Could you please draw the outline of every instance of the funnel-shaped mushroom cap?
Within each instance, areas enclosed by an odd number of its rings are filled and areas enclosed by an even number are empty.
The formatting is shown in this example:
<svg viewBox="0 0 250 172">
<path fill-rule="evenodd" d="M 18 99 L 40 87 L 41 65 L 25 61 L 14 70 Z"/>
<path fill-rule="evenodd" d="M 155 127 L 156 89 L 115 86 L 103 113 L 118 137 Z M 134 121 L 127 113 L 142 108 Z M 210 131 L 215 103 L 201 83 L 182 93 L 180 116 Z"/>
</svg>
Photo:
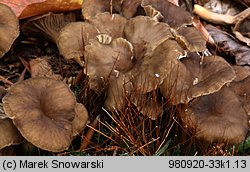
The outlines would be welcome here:
<svg viewBox="0 0 250 172">
<path fill-rule="evenodd" d="M 218 56 L 209 56 L 205 57 L 202 63 L 200 65 L 200 58 L 197 56 L 192 56 L 185 58 L 181 59 L 181 64 L 174 66 L 176 68 L 172 68 L 173 73 L 170 73 L 170 77 L 166 77 L 166 78 L 161 86 L 161 91 L 165 98 L 171 98 L 173 104 L 187 103 L 194 98 L 204 95 L 210 94 L 219 90 L 226 84 L 231 82 L 235 77 L 235 73 L 231 66 L 222 58 Z"/>
<path fill-rule="evenodd" d="M 105 12 L 110 10 L 111 6 L 110 8 L 110 1 L 108 0 L 84 0 L 82 4 L 82 14 L 84 18 L 84 19 L 88 20 L 96 16 L 97 14 Z"/>
<path fill-rule="evenodd" d="M 91 40 L 89 46 L 88 44 L 85 48 L 85 54 L 84 54 L 86 66 L 85 65 L 85 70 L 86 74 L 90 77 L 90 81 L 91 83 L 91 78 L 99 77 L 103 79 L 105 82 L 109 78 L 118 78 L 120 73 L 128 71 L 133 65 L 133 48 L 131 44 L 126 40 L 122 38 L 118 38 L 113 40 L 112 40 L 110 44 L 103 44 L 98 41 L 100 40 L 95 39 Z"/>
<path fill-rule="evenodd" d="M 192 24 L 192 18 L 189 12 L 186 11 L 180 7 L 177 6 L 173 4 L 166 0 L 142 0 L 142 4 L 141 4 L 148 16 L 149 15 L 150 15 L 149 11 L 152 11 L 147 9 L 152 8 L 150 9 L 154 8 L 156 10 L 154 11 L 159 11 L 163 17 L 162 22 L 165 22 L 174 28 L 179 28 L 179 27 Z M 152 17 L 154 17 L 153 15 Z"/>
<path fill-rule="evenodd" d="M 182 113 L 182 118 L 187 126 L 192 128 L 196 128 L 196 137 L 203 140 L 210 142 L 227 142 L 231 144 L 235 144 L 239 143 L 245 139 L 248 129 L 248 124 L 247 115 L 240 102 L 237 97 L 231 89 L 224 86 L 220 91 L 206 96 L 202 96 L 198 98 L 191 102 L 188 108 L 184 110 L 183 115 Z"/>
<path fill-rule="evenodd" d="M 95 38 L 95 37 L 98 33 L 94 26 L 88 23 L 84 22 L 73 22 L 66 25 L 66 26 L 62 28 L 59 34 L 57 45 L 61 55 L 67 60 L 72 59 L 76 59 L 76 58 L 80 59 L 84 54 L 84 48 L 89 42 L 89 40 Z"/>
<path fill-rule="evenodd" d="M 180 57 L 184 53 L 183 49 L 179 46 L 177 42 L 173 40 L 166 40 L 166 41 L 162 43 L 153 50 L 155 51 L 148 53 L 146 53 L 143 59 L 141 59 L 137 60 L 136 65 L 131 72 L 132 76 L 134 77 L 132 81 L 133 81 L 134 89 L 140 92 L 141 93 L 146 93 L 154 90 L 158 88 L 159 85 L 163 83 L 163 81 L 171 71 L 170 68 L 175 65 L 179 62 L 178 57 Z"/>
<path fill-rule="evenodd" d="M 137 17 L 130 19 L 127 23 L 124 30 L 125 36 L 125 38 L 133 44 L 136 59 L 138 59 L 142 58 L 148 48 L 149 49 L 151 50 L 156 47 L 161 43 L 170 38 L 173 38 L 173 36 L 168 25 L 164 23 L 160 23 L 156 21 L 155 21 L 149 17 L 143 16 L 137 16 Z"/>
<path fill-rule="evenodd" d="M 58 81 L 43 77 L 41 78 L 36 78 L 25 80 L 14 85 L 10 89 L 3 99 L 5 113 L 12 119 L 14 124 L 21 133 L 24 138 L 36 146 L 42 149 L 50 151 L 57 152 L 62 151 L 68 148 L 71 142 L 72 136 L 72 121 L 75 115 L 75 107 L 76 101 L 74 95 L 68 87 L 68 86 L 61 81 Z"/>
<path fill-rule="evenodd" d="M 11 46 L 19 34 L 19 23 L 17 18 L 13 11 L 7 6 L 3 4 L 0 4 L 0 58 L 8 51 L 9 51 Z"/>
<path fill-rule="evenodd" d="M 175 38 L 178 42 L 180 44 L 186 49 L 191 52 L 203 52 L 206 48 L 206 41 L 204 37 L 201 32 L 199 32 L 196 28 L 192 27 L 182 27 L 177 30 L 178 31 L 171 30 L 174 32 Z"/>
<path fill-rule="evenodd" d="M 49 39 L 55 43 L 57 43 L 58 35 L 59 37 L 59 31 L 68 23 L 73 22 L 77 19 L 75 19 L 75 15 L 71 13 L 71 14 L 64 15 L 63 13 L 58 14 L 50 13 L 52 12 L 45 14 L 40 16 L 31 18 L 25 22 L 22 26 L 22 32 L 26 35 L 37 37 L 44 37 Z"/>
<path fill-rule="evenodd" d="M 125 26 L 127 21 L 126 18 L 123 17 L 117 14 L 111 14 L 107 12 L 98 14 L 93 18 L 89 21 L 89 22 L 95 26 L 99 33 L 100 34 L 106 34 L 110 36 L 114 39 L 119 37 L 123 37 L 123 33 L 124 29 Z"/>
<path fill-rule="evenodd" d="M 19 144 L 23 142 L 24 140 L 24 139 L 16 128 L 13 124 L 11 119 L 6 118 L 4 119 L 0 119 L 0 149 L 1 149 L 8 146 L 13 145 Z"/>
<path fill-rule="evenodd" d="M 88 114 L 87 110 L 83 104 L 79 103 L 77 103 L 75 107 L 75 116 L 73 121 L 72 122 L 73 130 L 72 128 L 73 132 L 73 136 L 75 136 L 81 133 L 81 132 L 85 127 L 87 123 L 89 115 Z"/>
</svg>

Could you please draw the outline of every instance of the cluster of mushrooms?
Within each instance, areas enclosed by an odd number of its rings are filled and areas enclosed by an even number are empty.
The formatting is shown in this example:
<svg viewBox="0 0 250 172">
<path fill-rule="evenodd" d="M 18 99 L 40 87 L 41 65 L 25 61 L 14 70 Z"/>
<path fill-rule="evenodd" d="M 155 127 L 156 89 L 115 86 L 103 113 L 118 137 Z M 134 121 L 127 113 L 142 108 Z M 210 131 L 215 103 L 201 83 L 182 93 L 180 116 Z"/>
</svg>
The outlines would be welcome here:
<svg viewBox="0 0 250 172">
<path fill-rule="evenodd" d="M 248 86 L 250 80 L 249 71 L 241 66 L 233 66 L 220 56 L 210 54 L 206 47 L 206 38 L 193 25 L 192 17 L 189 12 L 165 0 L 84 0 L 82 6 L 82 15 L 84 20 L 79 21 L 74 14 L 50 13 L 26 20 L 21 27 L 21 31 L 28 36 L 42 36 L 48 38 L 56 44 L 61 55 L 68 60 L 74 60 L 82 67 L 89 80 L 89 87 L 97 93 L 105 88 L 106 96 L 104 108 L 110 111 L 122 112 L 126 106 L 129 99 L 142 114 L 154 120 L 164 113 L 164 105 L 151 97 L 151 93 L 157 90 L 169 104 L 180 107 L 179 114 L 186 128 L 195 129 L 195 136 L 199 139 L 211 142 L 224 142 L 235 144 L 242 142 L 246 137 L 249 127 L 250 99 L 249 100 L 250 90 Z M 9 145 L 18 143 L 24 139 L 42 149 L 57 152 L 67 149 L 75 135 L 82 131 L 86 125 L 88 117 L 88 113 L 83 105 L 77 102 L 69 87 L 59 79 L 43 76 L 32 76 L 31 78 L 13 85 L 2 99 L 5 115 L 1 120 L 1 125 L 9 128 L 0 128 L 1 132 L 12 135 L 7 138 L 16 140 L 7 141 Z M 11 45 L 19 33 L 19 24 L 10 10 L 13 20 L 5 19 L 7 12 L 2 14 L 2 11 L 9 8 L 0 5 L 0 21 L 10 34 L 2 37 L 2 27 L 0 31 L 1 38 L 0 57 L 9 50 Z"/>
</svg>

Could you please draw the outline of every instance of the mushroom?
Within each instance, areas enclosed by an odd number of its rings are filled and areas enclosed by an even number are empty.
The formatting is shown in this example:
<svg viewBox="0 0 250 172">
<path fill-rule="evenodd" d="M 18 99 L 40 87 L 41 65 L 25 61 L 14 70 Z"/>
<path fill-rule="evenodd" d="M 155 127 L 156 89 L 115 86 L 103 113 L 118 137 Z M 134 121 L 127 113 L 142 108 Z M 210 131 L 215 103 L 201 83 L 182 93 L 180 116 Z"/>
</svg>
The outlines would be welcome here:
<svg viewBox="0 0 250 172">
<path fill-rule="evenodd" d="M 63 151 L 69 147 L 74 133 L 73 128 L 73 122 L 75 115 L 76 100 L 73 93 L 66 84 L 61 81 L 59 81 L 43 77 L 37 77 L 35 78 L 27 79 L 12 86 L 7 94 L 3 97 L 3 107 L 6 114 L 9 118 L 11 118 L 14 124 L 20 132 L 25 139 L 34 145 L 40 148 L 48 151 L 57 152 Z"/>
<path fill-rule="evenodd" d="M 64 27 L 60 30 L 59 35 L 57 42 L 57 46 L 61 55 L 67 60 L 73 59 L 81 66 L 85 65 L 84 64 L 81 58 L 82 57 L 84 56 L 84 52 L 85 48 L 84 47 L 89 44 L 89 40 L 95 38 L 98 33 L 95 27 L 92 25 L 88 23 L 84 22 L 71 22 Z"/>
<path fill-rule="evenodd" d="M 123 37 L 123 31 L 127 21 L 125 18 L 117 14 L 111 14 L 107 12 L 103 13 L 101 13 L 96 15 L 96 16 L 89 20 L 89 22 L 95 26 L 98 31 L 99 34 L 106 34 L 110 36 L 114 39 L 119 37 Z"/>
<path fill-rule="evenodd" d="M 0 58 L 3 57 L 4 54 L 9 51 L 12 45 L 15 40 L 19 35 L 19 22 L 16 16 L 12 10 L 11 9 L 11 8 L 6 5 L 0 3 Z"/>
<path fill-rule="evenodd" d="M 24 140 L 24 139 L 17 129 L 13 124 L 11 119 L 7 118 L 2 118 L 1 116 L 0 121 L 0 149 L 2 149 L 8 146 L 15 145 L 22 143 Z"/>
<path fill-rule="evenodd" d="M 206 49 L 206 42 L 205 38 L 202 33 L 195 28 L 193 27 L 182 27 L 177 30 L 171 29 L 172 32 L 175 37 L 176 41 L 186 50 L 190 51 L 191 52 L 204 52 Z"/>
<path fill-rule="evenodd" d="M 24 22 L 21 28 L 22 32 L 27 36 L 41 37 L 44 38 L 44 37 L 51 40 L 52 41 L 53 41 L 56 45 L 59 34 L 59 31 L 68 23 L 73 22 L 76 20 L 75 17 L 76 16 L 72 13 L 66 15 L 62 13 L 56 14 L 55 14 L 51 12 L 44 14 L 44 15 L 33 17 L 29 19 Z"/>
<path fill-rule="evenodd" d="M 195 130 L 195 137 L 199 139 L 204 140 L 208 142 L 225 142 L 231 144 L 237 144 L 243 141 L 247 135 L 248 129 L 248 124 L 247 115 L 240 102 L 236 94 L 228 87 L 224 86 L 220 91 L 213 93 L 209 95 L 198 97 L 183 108 L 181 115 L 182 120 L 187 127 Z"/>
<path fill-rule="evenodd" d="M 138 8 L 141 4 L 141 0 L 122 0 L 121 14 L 128 19 L 134 17 L 136 13 Z"/>
<path fill-rule="evenodd" d="M 90 45 L 85 46 L 85 52 L 84 54 L 86 66 L 85 64 L 85 73 L 89 76 L 90 80 L 90 86 L 93 85 L 97 86 L 96 87 L 90 87 L 96 91 L 100 90 L 97 88 L 103 87 L 104 83 L 111 79 L 112 80 L 119 77 L 120 73 L 124 73 L 129 70 L 130 70 L 134 63 L 133 60 L 133 47 L 130 42 L 129 42 L 125 39 L 120 37 L 113 40 L 108 44 L 104 44 L 100 42 L 97 38 L 90 41 Z M 102 85 L 99 85 L 95 83 L 92 83 L 96 81 L 103 81 Z M 95 78 L 98 77 L 99 79 Z"/>
<path fill-rule="evenodd" d="M 168 1 L 164 0 L 142 0 L 141 6 L 143 7 L 147 15 L 148 15 L 154 18 L 156 14 L 160 20 L 160 21 L 164 22 L 168 24 L 172 27 L 176 29 L 182 27 L 182 26 L 191 25 L 192 23 L 192 18 L 189 12 L 186 11 L 180 7 L 177 6 Z M 153 14 L 152 12 L 153 10 Z"/>
<path fill-rule="evenodd" d="M 166 99 L 170 99 L 173 105 L 181 103 L 187 103 L 191 100 L 195 98 L 213 93 L 218 91 L 226 84 L 231 82 L 236 77 L 235 72 L 231 66 L 222 57 L 216 56 L 210 56 L 204 57 L 203 63 L 200 63 L 200 57 L 194 54 L 189 54 L 187 58 L 182 58 L 180 63 L 172 67 L 171 72 L 168 77 L 166 77 L 163 83 L 160 88 L 161 92 Z"/>
<path fill-rule="evenodd" d="M 72 122 L 72 128 L 73 126 L 72 132 L 73 130 L 73 136 L 75 136 L 81 133 L 84 128 L 86 127 L 88 120 L 89 115 L 88 114 L 87 110 L 84 105 L 80 103 L 76 103 L 75 108 L 75 116 Z"/>
<path fill-rule="evenodd" d="M 184 51 L 179 45 L 176 41 L 170 39 L 163 42 L 159 45 L 151 52 L 149 52 L 145 54 L 143 59 L 138 59 L 135 66 L 130 72 L 133 77 L 132 82 L 133 82 L 134 90 L 143 94 L 150 92 L 157 89 L 160 86 L 171 71 L 170 68 L 178 64 L 178 58 L 184 54 Z"/>
<path fill-rule="evenodd" d="M 163 42 L 168 39 L 175 39 L 170 30 L 170 27 L 166 24 L 155 21 L 149 17 L 145 16 L 138 16 L 131 19 L 129 19 L 124 29 L 125 38 L 131 42 L 134 48 L 135 57 L 137 60 L 142 59 L 146 51 L 151 51 L 156 47 Z"/>
</svg>

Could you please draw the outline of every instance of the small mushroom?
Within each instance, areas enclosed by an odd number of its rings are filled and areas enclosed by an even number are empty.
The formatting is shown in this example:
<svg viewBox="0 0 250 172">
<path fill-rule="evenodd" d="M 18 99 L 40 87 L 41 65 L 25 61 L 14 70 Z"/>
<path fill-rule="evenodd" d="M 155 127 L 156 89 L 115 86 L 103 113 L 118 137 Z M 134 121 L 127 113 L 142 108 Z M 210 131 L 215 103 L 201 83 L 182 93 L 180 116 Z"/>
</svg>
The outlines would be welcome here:
<svg viewBox="0 0 250 172">
<path fill-rule="evenodd" d="M 177 6 L 166 0 L 142 0 L 141 6 L 143 7 L 146 13 L 146 14 L 150 16 L 154 18 L 156 16 L 154 15 L 152 16 L 152 9 L 154 12 L 153 14 L 156 14 L 161 17 L 159 17 L 160 21 L 167 23 L 170 26 L 176 29 L 182 27 L 182 26 L 191 25 L 192 23 L 192 18 L 189 12 L 186 11 L 180 7 Z"/>
<path fill-rule="evenodd" d="M 87 110 L 84 105 L 80 103 L 76 103 L 75 108 L 75 116 L 72 122 L 72 128 L 73 126 L 72 132 L 73 130 L 73 136 L 75 136 L 81 133 L 84 128 L 86 127 L 88 120 L 88 115 L 89 117 Z"/>
<path fill-rule="evenodd" d="M 182 27 L 177 30 L 172 29 L 172 33 L 174 34 L 175 38 L 180 45 L 182 45 L 183 48 L 191 52 L 201 52 L 205 51 L 206 47 L 206 42 L 205 38 L 200 31 L 193 27 Z"/>
<path fill-rule="evenodd" d="M 15 40 L 19 35 L 19 22 L 16 16 L 12 10 L 6 5 L 0 3 L 0 58 L 3 57 L 4 54 L 9 51 L 12 45 Z"/>
<path fill-rule="evenodd" d="M 208 142 L 225 142 L 231 144 L 237 144 L 243 141 L 247 135 L 248 129 L 248 124 L 247 115 L 240 102 L 236 94 L 229 88 L 225 86 L 219 91 L 209 95 L 199 97 L 191 102 L 188 106 L 184 108 L 182 114 L 181 112 L 181 117 L 185 124 L 188 128 L 195 129 L 195 137 L 199 139 L 204 140 Z"/>
<path fill-rule="evenodd" d="M 111 14 L 107 12 L 103 13 L 101 13 L 96 15 L 96 16 L 89 20 L 89 22 L 95 26 L 98 31 L 99 34 L 106 34 L 110 36 L 114 39 L 119 37 L 123 37 L 123 31 L 127 21 L 127 19 L 117 14 Z"/>
<path fill-rule="evenodd" d="M 7 94 L 3 97 L 3 104 L 4 110 L 7 116 L 12 119 L 14 124 L 20 132 L 25 139 L 34 145 L 40 148 L 48 151 L 57 152 L 63 151 L 69 147 L 72 139 L 73 132 L 72 130 L 73 126 L 72 122 L 75 116 L 75 112 L 76 100 L 72 92 L 67 85 L 60 81 L 55 80 L 43 77 L 37 77 L 35 78 L 27 79 L 12 86 Z"/>
<path fill-rule="evenodd" d="M 97 85 L 91 82 L 99 81 L 96 77 L 100 78 L 103 82 L 103 84 L 109 80 L 111 79 L 118 78 L 120 74 L 120 73 L 124 73 L 129 70 L 130 70 L 134 63 L 133 60 L 133 47 L 130 42 L 129 42 L 125 39 L 120 37 L 113 40 L 112 40 L 110 44 L 106 44 L 100 43 L 98 39 L 94 39 L 90 41 L 90 45 L 85 46 L 85 55 L 84 53 L 85 61 L 85 72 L 90 78 L 90 85 Z M 101 85 L 97 87 L 103 87 Z M 99 90 L 98 88 L 96 91 Z"/>
<path fill-rule="evenodd" d="M 226 84 L 231 82 L 236 77 L 235 72 L 231 66 L 222 57 L 216 56 L 210 56 L 204 57 L 203 63 L 200 63 L 200 57 L 193 54 L 193 55 L 189 54 L 187 58 L 182 58 L 180 63 L 172 67 L 171 72 L 166 78 L 161 86 L 161 92 L 165 98 L 171 100 L 172 104 L 187 103 L 191 100 L 195 98 L 213 93 L 218 91 Z"/>
<path fill-rule="evenodd" d="M 57 42 L 57 46 L 61 55 L 67 60 L 73 59 L 81 66 L 85 65 L 84 64 L 81 58 L 82 56 L 83 58 L 84 54 L 85 46 L 89 44 L 89 40 L 95 38 L 98 33 L 95 27 L 92 25 L 88 23 L 84 22 L 71 22 L 64 27 L 60 30 L 59 35 Z"/>
<path fill-rule="evenodd" d="M 72 13 L 66 15 L 62 13 L 56 14 L 55 14 L 51 12 L 44 14 L 44 15 L 33 17 L 25 21 L 21 27 L 22 32 L 27 36 L 40 37 L 49 39 L 55 43 L 56 45 L 60 30 L 68 23 L 73 22 L 76 20 L 75 17 L 76 16 Z"/>
<path fill-rule="evenodd" d="M 22 143 L 24 140 L 24 139 L 17 129 L 13 124 L 11 119 L 7 118 L 2 119 L 1 117 L 0 119 L 0 149 L 2 149 L 8 146 L 15 145 Z"/>
<path fill-rule="evenodd" d="M 128 19 L 134 17 L 136 13 L 138 8 L 141 4 L 141 0 L 123 0 L 122 3 L 122 5 L 121 14 Z"/>
</svg>

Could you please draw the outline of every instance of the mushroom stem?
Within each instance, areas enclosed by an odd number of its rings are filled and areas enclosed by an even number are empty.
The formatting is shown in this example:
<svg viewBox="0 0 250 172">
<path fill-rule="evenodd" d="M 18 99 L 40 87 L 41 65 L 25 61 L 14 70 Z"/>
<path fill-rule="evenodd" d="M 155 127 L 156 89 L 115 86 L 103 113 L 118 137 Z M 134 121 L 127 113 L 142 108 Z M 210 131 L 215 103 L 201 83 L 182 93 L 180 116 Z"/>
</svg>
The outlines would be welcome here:
<svg viewBox="0 0 250 172">
<path fill-rule="evenodd" d="M 230 24 L 234 24 L 235 20 L 235 16 L 221 14 L 215 13 L 211 11 L 210 11 L 203 7 L 197 4 L 195 4 L 194 7 L 193 12 L 205 20 L 215 24 L 221 24 L 225 25 Z"/>
</svg>

